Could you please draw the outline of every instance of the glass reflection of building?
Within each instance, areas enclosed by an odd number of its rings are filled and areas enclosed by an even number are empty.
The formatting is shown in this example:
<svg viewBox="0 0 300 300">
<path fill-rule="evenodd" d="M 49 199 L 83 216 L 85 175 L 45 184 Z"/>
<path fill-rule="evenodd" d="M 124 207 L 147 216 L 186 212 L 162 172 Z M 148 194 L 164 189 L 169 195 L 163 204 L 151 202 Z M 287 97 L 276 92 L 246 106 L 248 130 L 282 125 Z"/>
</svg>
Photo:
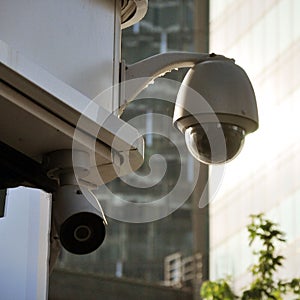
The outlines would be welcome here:
<svg viewBox="0 0 300 300">
<path fill-rule="evenodd" d="M 192 216 L 192 202 L 190 198 L 181 208 L 164 218 L 153 222 L 134 224 L 119 221 L 109 218 L 109 223 L 106 239 L 101 247 L 92 254 L 79 257 L 63 251 L 57 267 L 79 271 L 99 273 L 113 276 L 135 278 L 155 282 L 162 282 L 164 278 L 164 257 L 179 251 L 183 257 L 194 255 L 193 239 L 194 240 Z M 123 31 L 122 42 L 122 56 L 129 64 L 158 53 L 168 51 L 194 51 L 195 31 L 195 9 L 199 4 L 197 0 L 178 0 L 162 1 L 150 0 L 146 17 L 139 23 Z M 140 177 L 149 173 L 149 158 L 154 154 L 159 154 L 167 159 L 167 170 L 161 181 L 151 189 L 133 188 L 120 179 L 115 180 L 107 185 L 112 194 L 120 196 L 125 200 L 139 203 L 155 201 L 168 193 L 174 186 L 178 179 L 178 174 L 182 171 L 180 159 L 172 140 L 164 138 L 157 134 L 147 134 L 145 138 L 146 148 L 144 164 L 138 172 Z M 130 121 L 134 117 L 145 114 L 158 113 L 168 117 L 171 124 L 174 103 L 152 98 L 132 102 L 121 117 L 126 121 Z M 145 115 L 137 127 L 151 132 L 155 128 L 166 128 L 165 120 L 153 120 Z M 186 156 L 184 160 L 186 181 L 183 186 L 188 186 L 190 178 L 194 176 L 194 161 L 186 149 Z M 167 85 L 158 87 L 158 92 L 173 100 L 176 98 L 177 90 Z M 99 189 L 99 198 L 105 210 L 109 201 L 113 201 L 111 194 Z M 185 69 L 167 74 L 167 78 L 174 80 L 181 81 L 186 71 Z M 160 162 L 153 157 L 151 168 L 155 169 Z M 184 137 L 178 132 L 175 138 L 181 137 L 177 142 L 184 145 Z"/>
<path fill-rule="evenodd" d="M 288 244 L 280 249 L 287 259 L 281 271 L 283 277 L 300 276 L 300 220 L 300 182 L 299 178 L 300 150 L 299 118 L 300 100 L 299 48 L 300 44 L 300 0 L 254 0 L 250 1 L 230 0 L 210 0 L 210 51 L 223 54 L 235 58 L 237 63 L 246 70 L 254 86 L 257 98 L 260 118 L 260 128 L 256 133 L 246 139 L 245 147 L 239 157 L 228 165 L 221 187 L 215 199 L 211 199 L 210 212 L 210 259 L 210 272 L 212 280 L 230 274 L 235 280 L 235 288 L 243 287 L 249 278 L 247 268 L 253 260 L 247 239 L 246 225 L 249 221 L 248 215 L 264 211 L 268 217 L 279 223 L 283 231 L 287 233 Z"/>
</svg>

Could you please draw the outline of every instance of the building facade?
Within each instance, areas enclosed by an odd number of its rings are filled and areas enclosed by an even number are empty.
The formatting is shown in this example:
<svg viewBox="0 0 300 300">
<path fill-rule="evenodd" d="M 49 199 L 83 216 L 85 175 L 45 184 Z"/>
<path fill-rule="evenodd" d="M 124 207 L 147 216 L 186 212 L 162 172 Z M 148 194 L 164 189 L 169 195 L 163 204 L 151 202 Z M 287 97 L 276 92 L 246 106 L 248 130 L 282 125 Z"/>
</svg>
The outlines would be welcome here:
<svg viewBox="0 0 300 300">
<path fill-rule="evenodd" d="M 207 222 L 207 209 L 193 209 L 194 203 L 198 203 L 201 191 L 198 187 L 180 208 L 163 218 L 154 221 L 137 224 L 122 221 L 122 207 L 114 207 L 120 211 L 120 220 L 108 218 L 107 236 L 102 246 L 95 252 L 85 256 L 78 257 L 63 250 L 57 264 L 57 269 L 62 270 L 68 269 L 78 272 L 86 272 L 122 278 L 129 278 L 163 285 L 167 285 L 165 271 L 165 258 L 175 253 L 179 254 L 182 259 L 188 258 L 192 259 L 197 254 L 201 253 L 201 266 L 198 271 L 202 274 L 196 278 L 196 274 L 189 275 L 189 279 L 174 278 L 178 287 L 188 287 L 190 291 L 195 281 L 195 293 L 198 299 L 200 281 L 208 277 L 208 226 L 203 226 L 202 222 Z M 185 147 L 184 137 L 179 133 L 170 135 L 175 139 L 171 140 L 153 132 L 161 130 L 166 133 L 171 129 L 174 103 L 178 90 L 173 88 L 173 84 L 166 82 L 160 85 L 153 85 L 154 90 L 144 91 L 145 99 L 134 101 L 128 106 L 121 118 L 130 123 L 138 117 L 139 121 L 132 125 L 145 132 L 145 162 L 137 174 L 139 178 L 116 179 L 98 191 L 98 197 L 105 211 L 109 211 L 109 204 L 118 197 L 137 203 L 149 203 L 163 197 L 169 193 L 177 183 L 180 172 L 184 172 L 184 181 L 182 189 L 190 186 L 190 181 L 197 176 L 194 169 L 196 162 L 186 149 L 183 159 L 179 157 L 176 145 L 180 144 Z M 208 1 L 186 0 L 166 1 L 150 0 L 147 14 L 143 20 L 122 32 L 122 58 L 130 64 L 155 54 L 171 51 L 198 51 L 207 52 L 207 35 L 208 15 L 206 9 Z M 158 154 L 166 160 L 167 168 L 165 174 L 160 178 L 148 176 L 151 168 L 155 171 L 163 162 L 153 154 Z M 180 70 L 166 75 L 170 82 L 181 82 L 187 70 Z M 200 170 L 203 174 L 202 179 L 207 180 L 207 169 L 204 165 Z M 169 119 L 167 125 L 165 118 L 152 119 L 151 115 L 159 114 Z M 149 181 L 154 183 L 147 188 L 140 187 Z M 199 16 L 205 11 L 206 18 L 199 20 Z M 164 97 L 174 101 L 163 101 Z M 173 199 L 166 199 L 172 204 Z M 161 96 L 153 97 L 153 94 Z M 142 180 L 143 175 L 146 179 Z"/>
<path fill-rule="evenodd" d="M 300 276 L 299 266 L 300 262 L 300 183 L 299 179 L 300 167 L 300 139 L 298 117 L 300 106 L 300 62 L 299 58 L 300 40 L 300 2 L 296 0 L 210 0 L 210 51 L 232 57 L 246 70 L 253 84 L 257 99 L 260 122 L 259 130 L 247 138 L 244 148 L 239 157 L 227 165 L 223 179 L 216 196 L 212 196 L 210 200 L 210 278 L 215 279 L 229 275 L 234 279 L 234 285 L 236 289 L 243 287 L 250 279 L 248 268 L 253 261 L 252 251 L 248 245 L 246 226 L 250 222 L 249 214 L 265 213 L 267 217 L 279 224 L 282 230 L 286 232 L 287 244 L 279 249 L 287 259 L 280 272 L 283 278 Z"/>
</svg>

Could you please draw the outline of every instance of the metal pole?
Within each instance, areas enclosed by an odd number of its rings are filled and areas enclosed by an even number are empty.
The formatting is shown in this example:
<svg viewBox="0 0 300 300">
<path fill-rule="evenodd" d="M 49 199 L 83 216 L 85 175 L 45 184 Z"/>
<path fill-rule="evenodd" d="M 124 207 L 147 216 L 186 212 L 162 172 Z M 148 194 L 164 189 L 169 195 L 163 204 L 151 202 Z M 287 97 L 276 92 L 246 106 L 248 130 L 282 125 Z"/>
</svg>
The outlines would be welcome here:
<svg viewBox="0 0 300 300">
<path fill-rule="evenodd" d="M 192 196 L 192 211 L 193 241 L 194 255 L 200 253 L 202 257 L 202 278 L 197 278 L 195 275 L 193 287 L 194 290 L 193 295 L 193 300 L 200 300 L 200 289 L 202 282 L 209 278 L 209 205 L 207 205 L 203 208 L 199 209 L 199 199 L 203 192 L 208 180 L 208 166 L 202 164 L 199 171 L 199 174 L 195 174 L 198 178 L 198 182 L 195 190 Z M 194 0 L 194 13 L 195 11 L 194 20 L 194 50 L 197 52 L 204 53 L 209 51 L 209 0 Z M 208 193 L 202 196 L 208 200 Z"/>
<path fill-rule="evenodd" d="M 194 282 L 194 300 L 200 299 L 199 293 L 202 282 L 208 279 L 209 275 L 209 204 L 202 208 L 199 208 L 199 200 L 202 193 L 205 193 L 204 188 L 207 183 L 208 179 L 208 165 L 201 165 L 199 173 L 194 175 L 199 176 L 198 182 L 195 190 L 192 196 L 192 215 L 193 237 L 193 249 L 194 255 L 200 253 L 202 258 L 201 260 L 202 264 L 202 275 L 200 279 L 195 275 Z M 207 192 L 203 197 L 208 198 Z"/>
</svg>

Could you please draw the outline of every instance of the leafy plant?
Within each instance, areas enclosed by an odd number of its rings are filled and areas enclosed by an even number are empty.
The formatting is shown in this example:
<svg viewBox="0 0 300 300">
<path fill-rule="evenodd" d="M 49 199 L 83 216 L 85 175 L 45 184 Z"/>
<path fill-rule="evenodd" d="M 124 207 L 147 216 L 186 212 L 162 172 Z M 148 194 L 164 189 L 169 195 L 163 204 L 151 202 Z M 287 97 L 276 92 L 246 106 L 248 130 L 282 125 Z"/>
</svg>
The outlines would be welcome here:
<svg viewBox="0 0 300 300">
<path fill-rule="evenodd" d="M 257 263 L 253 264 L 250 269 L 253 278 L 248 289 L 244 290 L 241 296 L 234 295 L 235 294 L 230 286 L 230 281 L 225 279 L 214 281 L 207 281 L 203 283 L 200 292 L 200 294 L 203 300 L 231 300 L 235 299 L 248 300 L 265 300 L 270 299 L 281 300 L 286 295 L 291 293 L 296 296 L 295 300 L 300 300 L 300 278 L 294 278 L 291 280 L 285 281 L 281 279 L 275 279 L 274 275 L 282 265 L 285 259 L 283 256 L 276 253 L 275 245 L 279 242 L 285 243 L 284 233 L 278 229 L 278 225 L 265 218 L 264 214 L 260 214 L 256 215 L 251 215 L 251 222 L 247 227 L 249 235 L 249 242 L 250 246 L 254 243 L 252 242 L 259 240 L 262 245 L 260 250 L 252 253 L 258 258 Z"/>
</svg>

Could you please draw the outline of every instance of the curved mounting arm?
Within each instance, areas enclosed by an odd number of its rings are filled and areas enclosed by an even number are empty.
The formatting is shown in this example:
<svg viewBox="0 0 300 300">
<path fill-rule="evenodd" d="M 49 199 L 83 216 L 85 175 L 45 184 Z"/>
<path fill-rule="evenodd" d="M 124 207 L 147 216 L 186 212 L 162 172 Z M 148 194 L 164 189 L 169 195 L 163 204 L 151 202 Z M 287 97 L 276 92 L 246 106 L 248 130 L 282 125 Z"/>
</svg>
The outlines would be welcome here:
<svg viewBox="0 0 300 300">
<path fill-rule="evenodd" d="M 121 69 L 121 81 L 124 82 L 128 80 L 137 79 L 133 82 L 131 82 L 130 86 L 122 84 L 123 91 L 121 91 L 120 107 L 121 109 L 136 97 L 143 89 L 147 87 L 149 83 L 159 76 L 163 76 L 167 72 L 169 72 L 175 69 L 189 67 L 193 67 L 194 65 L 205 61 L 219 59 L 229 59 L 221 55 L 202 53 L 180 52 L 168 52 L 166 53 L 158 54 L 140 61 L 131 65 L 126 65 L 124 62 Z"/>
<path fill-rule="evenodd" d="M 169 52 L 152 56 L 131 65 L 126 65 L 126 80 L 137 78 L 146 77 L 153 79 L 158 77 L 163 74 L 174 69 L 178 68 L 191 67 L 198 63 L 206 60 L 210 58 L 209 54 L 198 53 L 180 52 Z"/>
</svg>

